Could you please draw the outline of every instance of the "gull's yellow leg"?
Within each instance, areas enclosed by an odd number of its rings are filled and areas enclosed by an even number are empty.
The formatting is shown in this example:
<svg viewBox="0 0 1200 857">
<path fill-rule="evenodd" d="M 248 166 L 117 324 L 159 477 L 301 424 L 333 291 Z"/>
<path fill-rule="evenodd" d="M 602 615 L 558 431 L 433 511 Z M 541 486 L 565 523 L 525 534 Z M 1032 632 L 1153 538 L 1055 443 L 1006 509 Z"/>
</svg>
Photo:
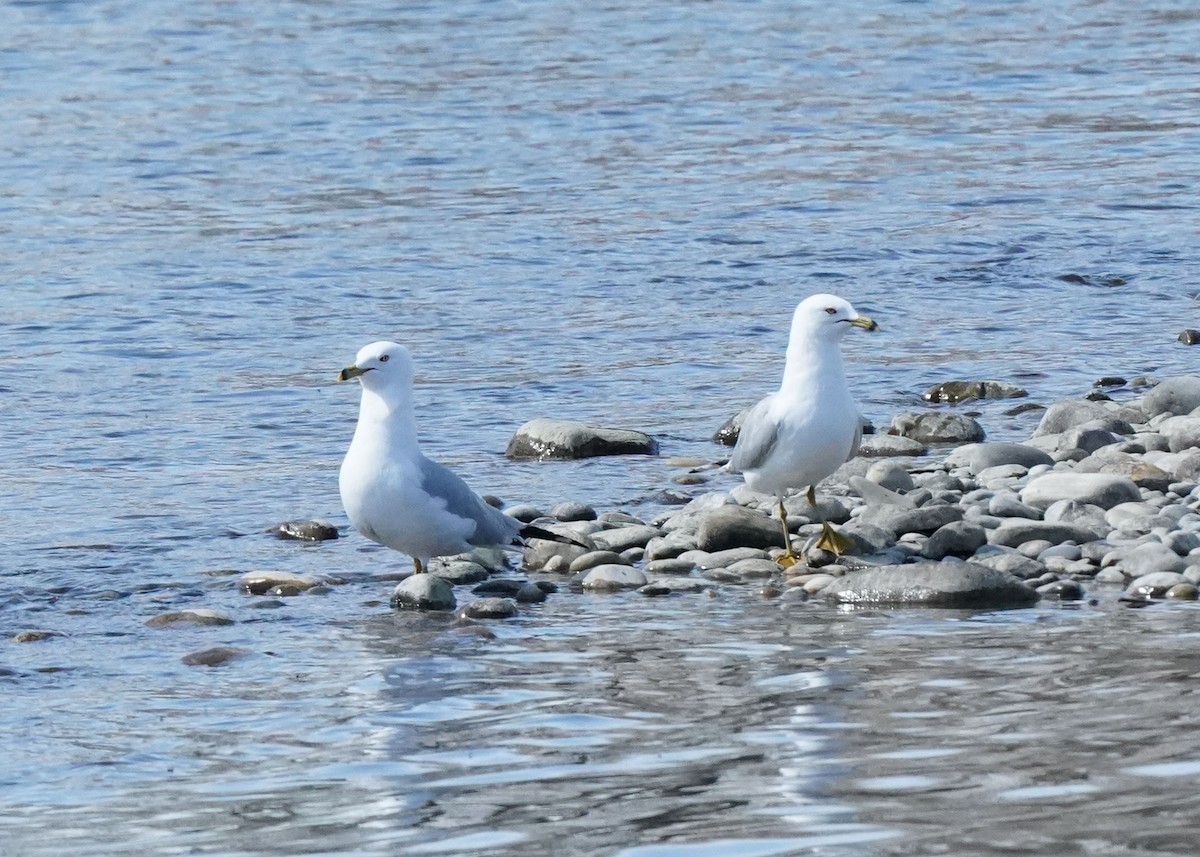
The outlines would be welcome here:
<svg viewBox="0 0 1200 857">
<path fill-rule="evenodd" d="M 777 559 L 778 564 L 785 568 L 788 568 L 794 565 L 800 560 L 792 550 L 790 534 L 786 519 L 786 512 L 782 498 L 779 498 L 778 515 L 782 529 L 785 549 L 786 553 Z"/>
<path fill-rule="evenodd" d="M 420 574 L 424 572 L 424 568 L 422 563 L 420 559 L 413 557 L 414 571 L 415 574 Z"/>
<path fill-rule="evenodd" d="M 822 533 L 816 542 L 815 546 L 839 556 L 850 552 L 854 547 L 854 542 L 847 537 L 839 533 L 822 517 Z M 818 515 L 815 488 L 810 485 L 807 491 L 807 499 L 810 505 Z"/>
</svg>

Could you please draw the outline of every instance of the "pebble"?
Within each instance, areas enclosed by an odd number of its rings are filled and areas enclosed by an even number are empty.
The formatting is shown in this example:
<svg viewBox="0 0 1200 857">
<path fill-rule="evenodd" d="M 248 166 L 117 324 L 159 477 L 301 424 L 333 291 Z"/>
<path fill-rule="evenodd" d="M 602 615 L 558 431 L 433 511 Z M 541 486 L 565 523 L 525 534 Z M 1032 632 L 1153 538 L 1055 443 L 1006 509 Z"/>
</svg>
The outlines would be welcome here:
<svg viewBox="0 0 1200 857">
<path fill-rule="evenodd" d="M 424 611 L 449 611 L 454 609 L 457 604 L 451 585 L 439 576 L 431 574 L 415 574 L 398 583 L 391 597 L 391 607 L 398 609 L 414 609 Z"/>
<path fill-rule="evenodd" d="M 250 651 L 235 647 L 219 646 L 191 653 L 183 656 L 181 660 L 185 665 L 214 667 L 221 666 L 230 662 L 251 655 Z"/>
<path fill-rule="evenodd" d="M 585 590 L 594 591 L 615 591 L 625 589 L 638 588 L 645 585 L 648 581 L 644 573 L 640 570 L 624 565 L 609 564 L 597 566 L 589 570 L 582 581 L 582 586 Z"/>
<path fill-rule="evenodd" d="M 614 564 L 631 565 L 617 553 L 611 550 L 595 550 L 582 554 L 571 561 L 567 570 L 572 573 L 582 572 L 602 564 Z"/>
<path fill-rule="evenodd" d="M 519 614 L 519 610 L 515 601 L 509 598 L 501 597 L 486 597 L 473 600 L 464 605 L 459 612 L 459 616 L 470 619 L 499 619 L 510 618 Z"/>
<path fill-rule="evenodd" d="M 1075 601 L 1083 599 L 1085 594 L 1083 587 L 1075 580 L 1055 580 L 1036 587 L 1036 591 L 1044 598 L 1051 598 L 1061 601 Z"/>
</svg>

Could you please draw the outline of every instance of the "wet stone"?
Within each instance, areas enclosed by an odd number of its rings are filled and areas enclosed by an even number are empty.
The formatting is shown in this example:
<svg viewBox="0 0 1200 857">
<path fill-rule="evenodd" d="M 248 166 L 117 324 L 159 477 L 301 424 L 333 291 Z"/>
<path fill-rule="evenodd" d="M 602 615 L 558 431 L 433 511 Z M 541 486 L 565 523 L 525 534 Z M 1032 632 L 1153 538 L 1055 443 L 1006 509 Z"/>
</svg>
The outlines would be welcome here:
<svg viewBox="0 0 1200 857">
<path fill-rule="evenodd" d="M 942 526 L 963 519 L 963 511 L 961 507 L 949 505 L 929 505 L 914 509 L 904 509 L 893 506 L 868 507 L 858 519 L 861 523 L 874 525 L 886 528 L 897 534 L 912 532 L 931 534 Z"/>
<path fill-rule="evenodd" d="M 903 605 L 967 609 L 976 609 L 1027 606 L 1039 599 L 1037 593 L 1011 576 L 990 568 L 957 560 L 939 561 L 881 567 L 854 572 L 836 579 L 823 592 L 829 600 L 840 604 L 866 606 L 877 605 Z"/>
<path fill-rule="evenodd" d="M 195 608 L 169 612 L 157 615 L 145 621 L 145 625 L 149 627 L 169 627 L 183 624 L 221 626 L 234 624 L 234 620 L 227 615 L 214 610 L 202 608 Z"/>
<path fill-rule="evenodd" d="M 271 528 L 268 532 L 275 534 L 277 538 L 285 540 L 317 541 L 334 540 L 340 536 L 337 527 L 328 522 L 313 520 L 302 520 L 300 521 L 285 521 Z"/>
<path fill-rule="evenodd" d="M 648 581 L 644 573 L 638 569 L 623 565 L 610 564 L 595 567 L 588 571 L 582 582 L 583 589 L 591 591 L 614 591 L 641 587 L 645 585 Z"/>
<path fill-rule="evenodd" d="M 920 456 L 925 454 L 927 447 L 921 442 L 905 437 L 895 435 L 879 434 L 864 437 L 857 454 L 861 457 L 873 457 L 878 458 L 902 456 Z"/>
<path fill-rule="evenodd" d="M 1043 597 L 1063 601 L 1074 601 L 1081 600 L 1085 594 L 1083 587 L 1075 580 L 1056 580 L 1036 587 L 1036 591 Z"/>
<path fill-rule="evenodd" d="M 984 431 L 981 425 L 973 418 L 960 414 L 948 413 L 939 411 L 902 413 L 894 417 L 891 424 L 890 433 L 911 439 L 923 444 L 957 444 L 979 442 L 984 439 Z"/>
<path fill-rule="evenodd" d="M 184 664 L 190 666 L 196 666 L 217 667 L 250 655 L 250 651 L 235 647 L 219 646 L 187 654 L 181 659 Z"/>
<path fill-rule="evenodd" d="M 610 550 L 596 550 L 583 554 L 571 561 L 568 570 L 572 573 L 577 573 L 604 564 L 630 564 L 622 559 L 618 553 Z"/>
<path fill-rule="evenodd" d="M 1156 572 L 1136 577 L 1128 586 L 1124 594 L 1131 598 L 1144 598 L 1157 599 L 1164 598 L 1171 588 L 1181 584 L 1189 584 L 1182 574 L 1170 572 Z"/>
<path fill-rule="evenodd" d="M 431 563 L 428 572 L 441 578 L 451 585 L 464 585 L 476 583 L 485 580 L 490 576 L 490 572 L 485 568 L 473 562 L 465 561 L 452 561 L 443 563 Z"/>
<path fill-rule="evenodd" d="M 27 630 L 19 632 L 13 636 L 12 640 L 16 643 L 22 643 L 39 642 L 54 638 L 66 636 L 63 633 L 50 630 L 39 629 L 35 630 Z"/>
<path fill-rule="evenodd" d="M 518 615 L 519 611 L 516 603 L 512 599 L 501 597 L 486 597 L 470 601 L 461 608 L 460 615 L 470 619 L 505 619 Z"/>
<path fill-rule="evenodd" d="M 727 570 L 743 578 L 757 578 L 772 577 L 782 572 L 782 567 L 772 560 L 767 559 L 747 558 L 727 566 Z"/>
<path fill-rule="evenodd" d="M 536 584 L 527 582 L 521 585 L 516 591 L 514 596 L 517 603 L 540 603 L 545 601 L 548 596 L 547 590 Z"/>
<path fill-rule="evenodd" d="M 1019 398 L 1029 395 L 1025 388 L 999 381 L 946 381 L 931 386 L 922 394 L 922 398 L 929 402 L 954 404 L 975 399 Z"/>
<path fill-rule="evenodd" d="M 700 550 L 711 552 L 740 547 L 762 548 L 783 546 L 783 538 L 778 521 L 764 514 L 738 506 L 722 506 L 705 517 L 702 521 L 697 532 L 697 545 Z"/>
<path fill-rule="evenodd" d="M 941 559 L 948 556 L 963 557 L 970 556 L 987 543 L 987 534 L 983 527 L 966 521 L 953 521 L 939 528 L 932 534 L 922 550 L 922 555 L 930 559 Z"/>
<path fill-rule="evenodd" d="M 425 611 L 447 611 L 455 609 L 456 601 L 451 585 L 439 576 L 431 574 L 420 574 L 411 576 L 398 584 L 391 597 L 391 606 L 396 609 L 413 609 Z"/>
<path fill-rule="evenodd" d="M 239 579 L 239 587 L 242 591 L 250 594 L 259 595 L 266 593 L 277 587 L 291 587 L 298 591 L 303 591 L 318 585 L 329 583 L 329 579 L 313 575 L 303 575 L 269 571 L 256 571 L 243 574 Z"/>
<path fill-rule="evenodd" d="M 592 542 L 597 550 L 610 550 L 617 553 L 633 547 L 645 547 L 653 538 L 663 536 L 663 531 L 651 526 L 640 524 L 633 524 L 626 526 L 621 526 L 594 533 L 591 537 Z"/>
<path fill-rule="evenodd" d="M 696 568 L 696 563 L 686 560 L 672 558 L 654 560 L 646 564 L 645 572 L 655 575 L 686 576 L 691 574 Z"/>
<path fill-rule="evenodd" d="M 556 505 L 550 510 L 550 514 L 558 520 L 564 522 L 587 521 L 597 520 L 597 513 L 595 508 L 588 504 L 580 502 L 564 502 Z"/>
<path fill-rule="evenodd" d="M 514 597 L 521 588 L 530 582 L 524 580 L 509 578 L 492 578 L 476 585 L 471 591 L 474 595 L 487 596 Z"/>
<path fill-rule="evenodd" d="M 650 436 L 638 431 L 588 426 L 577 422 L 540 418 L 525 423 L 512 436 L 505 453 L 508 458 L 518 460 L 528 459 L 545 460 L 551 459 L 568 460 L 610 455 L 655 454 L 658 446 Z"/>
<path fill-rule="evenodd" d="M 668 578 L 655 581 L 639 588 L 637 592 L 649 596 L 662 596 L 676 594 L 691 594 L 713 590 L 713 584 L 707 581 L 693 578 Z"/>
<path fill-rule="evenodd" d="M 1163 597 L 1172 600 L 1197 600 L 1200 596 L 1200 588 L 1193 584 L 1188 582 L 1184 582 L 1170 587 L 1165 593 Z"/>
</svg>

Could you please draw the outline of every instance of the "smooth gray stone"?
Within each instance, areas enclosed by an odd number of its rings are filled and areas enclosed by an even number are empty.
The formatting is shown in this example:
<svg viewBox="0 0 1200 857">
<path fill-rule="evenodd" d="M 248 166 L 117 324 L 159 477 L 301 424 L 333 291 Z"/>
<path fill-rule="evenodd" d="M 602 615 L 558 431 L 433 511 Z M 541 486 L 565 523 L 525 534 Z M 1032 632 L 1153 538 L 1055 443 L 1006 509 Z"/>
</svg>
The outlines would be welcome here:
<svg viewBox="0 0 1200 857">
<path fill-rule="evenodd" d="M 1078 463 L 1074 469 L 1075 473 L 1098 473 L 1123 476 L 1130 479 L 1138 487 L 1158 491 L 1167 491 L 1174 478 L 1162 469 L 1146 461 L 1140 456 L 1126 453 L 1101 450 Z"/>
<path fill-rule="evenodd" d="M 890 529 L 865 522 L 858 518 L 839 528 L 839 533 L 851 539 L 855 544 L 854 554 L 865 558 L 874 554 L 879 554 L 895 544 L 897 534 Z"/>
<path fill-rule="evenodd" d="M 971 558 L 971 562 L 1011 574 L 1020 579 L 1025 580 L 1039 577 L 1047 571 L 1047 567 L 1041 562 L 1024 556 L 1011 548 L 990 545 L 981 549 Z"/>
<path fill-rule="evenodd" d="M 915 502 L 905 495 L 900 494 L 872 481 L 860 476 L 852 476 L 849 480 L 849 486 L 859 494 L 869 505 L 892 505 L 903 508 L 916 508 Z"/>
<path fill-rule="evenodd" d="M 1044 539 L 1057 544 L 1068 541 L 1079 543 L 1090 541 L 1100 538 L 1100 534 L 1079 525 L 1055 522 L 1037 521 L 1015 518 L 1003 520 L 1000 526 L 989 532 L 988 540 L 990 544 L 1015 547 L 1025 542 L 1037 539 Z"/>
<path fill-rule="evenodd" d="M 1158 426 L 1158 431 L 1168 440 L 1170 452 L 1181 452 L 1200 447 L 1200 416 L 1194 415 L 1171 416 Z"/>
<path fill-rule="evenodd" d="M 580 502 L 564 502 L 556 505 L 550 510 L 550 514 L 558 520 L 564 522 L 589 521 L 597 519 L 597 513 L 594 507 L 588 504 Z"/>
<path fill-rule="evenodd" d="M 673 531 L 662 537 L 653 539 L 645 547 L 645 558 L 650 561 L 659 560 L 673 559 L 688 551 L 697 550 L 697 543 L 694 535 L 680 531 Z"/>
<path fill-rule="evenodd" d="M 764 550 L 755 548 L 731 548 L 720 551 L 708 552 L 698 551 L 695 557 L 685 556 L 679 558 L 693 561 L 698 567 L 706 569 L 726 567 L 746 559 L 764 559 L 768 557 Z"/>
<path fill-rule="evenodd" d="M 1027 606 L 1038 600 L 1038 594 L 1010 575 L 979 565 L 958 560 L 888 566 L 853 572 L 836 579 L 823 590 L 825 597 L 835 603 L 860 606 L 881 605 L 911 606 L 968 609 L 984 609 Z"/>
<path fill-rule="evenodd" d="M 599 515 L 597 520 L 605 529 L 624 526 L 635 525 L 645 526 L 646 522 L 635 516 L 626 512 L 618 510 L 614 510 L 605 512 Z"/>
<path fill-rule="evenodd" d="M 1035 539 L 1016 546 L 1020 554 L 1027 557 L 1040 560 L 1041 555 L 1055 547 L 1054 543 L 1044 539 Z"/>
<path fill-rule="evenodd" d="M 1105 515 L 1105 520 L 1109 526 L 1126 533 L 1148 533 L 1157 526 L 1169 526 L 1170 521 L 1158 515 L 1156 509 L 1142 502 L 1130 502 L 1120 504 L 1107 511 Z"/>
<path fill-rule="evenodd" d="M 1180 556 L 1164 544 L 1156 542 L 1149 542 L 1136 546 L 1123 555 L 1119 564 L 1126 576 L 1137 578 L 1156 573 L 1181 573 L 1188 565 L 1187 558 Z"/>
<path fill-rule="evenodd" d="M 544 513 L 535 506 L 528 504 L 518 504 L 505 510 L 506 514 L 524 523 L 530 523 L 539 518 L 544 517 Z"/>
<path fill-rule="evenodd" d="M 913 480 L 906 467 L 895 461 L 884 460 L 871 463 L 865 474 L 865 480 L 878 485 L 892 492 L 911 490 L 914 486 Z"/>
<path fill-rule="evenodd" d="M 654 560 L 646 564 L 645 571 L 650 574 L 657 575 L 686 576 L 691 574 L 697 567 L 694 562 L 673 558 L 667 558 Z"/>
<path fill-rule="evenodd" d="M 1110 529 L 1105 510 L 1098 506 L 1073 500 L 1061 500 L 1048 506 L 1043 515 L 1043 520 L 1052 523 L 1073 524 L 1097 533 L 1103 533 Z"/>
<path fill-rule="evenodd" d="M 771 559 L 747 558 L 726 566 L 726 570 L 745 578 L 757 578 L 772 577 L 780 573 L 784 569 Z"/>
<path fill-rule="evenodd" d="M 1185 556 L 1200 547 L 1200 535 L 1194 532 L 1172 531 L 1163 536 L 1162 543 L 1180 556 Z"/>
<path fill-rule="evenodd" d="M 1093 578 L 1096 583 L 1113 584 L 1117 584 L 1124 585 L 1127 581 L 1127 576 L 1118 567 L 1102 568 Z"/>
<path fill-rule="evenodd" d="M 738 547 L 766 548 L 771 547 L 785 547 L 780 524 L 776 518 L 739 506 L 722 506 L 704 518 L 697 532 L 697 545 L 700 550 L 712 552 Z"/>
<path fill-rule="evenodd" d="M 963 518 L 962 507 L 946 505 L 929 505 L 914 509 L 906 509 L 890 506 L 868 506 L 858 519 L 863 523 L 887 528 L 898 535 L 909 532 L 931 534 L 940 527 Z"/>
<path fill-rule="evenodd" d="M 159 614 L 146 620 L 144 624 L 148 627 L 170 627 L 180 625 L 200 625 L 223 626 L 235 624 L 235 620 L 222 612 L 206 608 L 192 608 Z"/>
<path fill-rule="evenodd" d="M 656 580 L 638 589 L 639 593 L 649 596 L 661 596 L 675 594 L 690 594 L 710 591 L 715 589 L 713 582 L 701 579 L 691 578 L 666 578 L 660 580 Z"/>
<path fill-rule="evenodd" d="M 963 446 L 951 453 L 947 458 L 947 464 L 954 466 L 966 466 L 973 476 L 991 467 L 1003 465 L 1018 465 L 1031 468 L 1041 464 L 1052 465 L 1053 461 L 1049 454 L 1035 447 L 1024 444 L 1003 442 L 990 442 Z"/>
<path fill-rule="evenodd" d="M 911 439 L 924 444 L 952 444 L 979 442 L 983 440 L 985 435 L 983 428 L 975 419 L 964 415 L 939 411 L 909 412 L 896 415 L 892 421 L 890 431 L 894 434 Z"/>
<path fill-rule="evenodd" d="M 1071 561 L 1082 559 L 1082 550 L 1078 545 L 1064 544 L 1050 546 L 1039 552 L 1036 558 L 1040 561 L 1044 562 L 1051 557 L 1061 557 Z"/>
<path fill-rule="evenodd" d="M 1059 500 L 1074 500 L 1108 509 L 1123 502 L 1137 501 L 1141 499 L 1141 493 L 1135 484 L 1125 477 L 1096 473 L 1082 473 L 1054 471 L 1030 480 L 1021 492 L 1021 501 L 1035 508 L 1045 509 Z"/>
<path fill-rule="evenodd" d="M 1008 492 L 999 493 L 992 497 L 987 506 L 987 510 L 989 514 L 1002 518 L 1018 517 L 1036 520 L 1042 519 L 1044 512 L 1021 502 L 1016 494 Z"/>
<path fill-rule="evenodd" d="M 602 530 L 590 536 L 593 545 L 599 550 L 609 550 L 619 553 L 632 547 L 645 547 L 652 538 L 663 536 L 664 532 L 657 528 L 646 525 L 639 525 L 635 524 Z"/>
<path fill-rule="evenodd" d="M 530 542 L 523 552 L 522 563 L 525 568 L 536 570 L 546 567 L 553 557 L 562 557 L 564 569 L 575 559 L 592 550 L 578 545 L 566 544 L 540 539 L 535 539 Z M 572 535 L 572 537 L 586 543 L 589 538 Z"/>
<path fill-rule="evenodd" d="M 510 618 L 519 614 L 516 603 L 512 599 L 499 597 L 487 597 L 469 601 L 460 611 L 460 615 L 472 619 L 499 619 Z"/>
<path fill-rule="evenodd" d="M 1028 468 L 1018 464 L 1005 464 L 988 467 L 974 475 L 978 484 L 987 485 L 1003 480 L 1009 483 L 1015 483 L 1028 474 Z"/>
<path fill-rule="evenodd" d="M 919 456 L 925 454 L 927 448 L 924 444 L 909 438 L 885 434 L 877 434 L 864 437 L 858 451 L 858 457 L 879 458 L 902 456 Z"/>
<path fill-rule="evenodd" d="M 447 611 L 455 609 L 456 601 L 451 585 L 437 575 L 425 573 L 412 575 L 399 583 L 391 595 L 391 607 L 398 609 L 414 609 L 426 611 Z"/>
<path fill-rule="evenodd" d="M 984 527 L 965 521 L 954 521 L 939 528 L 930 537 L 921 553 L 925 557 L 931 559 L 941 559 L 948 556 L 961 557 L 971 556 L 981 547 L 987 543 L 987 535 Z"/>
<path fill-rule="evenodd" d="M 583 554 L 570 562 L 569 569 L 570 573 L 578 573 L 603 564 L 623 564 L 628 565 L 632 563 L 625 562 L 619 554 L 610 550 L 596 550 Z"/>
<path fill-rule="evenodd" d="M 490 576 L 489 570 L 474 562 L 459 560 L 431 562 L 427 572 L 442 578 L 452 585 L 459 585 L 475 583 L 485 580 Z"/>
<path fill-rule="evenodd" d="M 1126 597 L 1137 598 L 1164 598 L 1169 590 L 1174 586 L 1189 583 L 1182 573 L 1161 571 L 1137 576 L 1128 586 L 1124 594 Z"/>
<path fill-rule="evenodd" d="M 239 589 L 250 594 L 260 595 L 275 587 L 280 586 L 292 587 L 301 591 L 333 582 L 332 579 L 323 576 L 270 571 L 253 571 L 243 574 L 239 579 Z"/>
<path fill-rule="evenodd" d="M 1200 406 L 1200 376 L 1192 375 L 1184 375 L 1165 379 L 1149 391 L 1142 400 L 1142 408 L 1149 418 L 1164 413 L 1180 415 L 1189 413 Z"/>
<path fill-rule="evenodd" d="M 531 582 L 526 582 L 521 585 L 515 593 L 515 600 L 519 603 L 540 603 L 545 601 L 548 596 L 548 592 L 544 589 L 536 584 Z"/>
<path fill-rule="evenodd" d="M 1082 400 L 1065 400 L 1054 404 L 1047 410 L 1034 433 L 1035 437 L 1053 434 L 1059 434 L 1070 428 L 1092 421 L 1100 421 L 1109 430 L 1124 435 L 1133 434 L 1132 421 L 1143 422 L 1145 417 L 1131 408 L 1110 409 L 1101 403 Z"/>
<path fill-rule="evenodd" d="M 538 418 L 525 423 L 513 435 L 506 450 L 506 457 L 517 460 L 528 459 L 544 460 L 551 459 L 569 460 L 608 455 L 655 454 L 658 446 L 650 436 L 638 431 L 595 427 L 572 421 Z"/>
<path fill-rule="evenodd" d="M 602 565 L 591 569 L 583 579 L 582 586 L 585 590 L 594 591 L 614 591 L 642 587 L 648 582 L 644 572 L 632 567 L 623 565 Z"/>
<path fill-rule="evenodd" d="M 1059 435 L 1059 450 L 1077 449 L 1089 454 L 1099 449 L 1118 443 L 1122 440 L 1122 436 L 1106 429 L 1089 423 L 1067 429 Z"/>
</svg>

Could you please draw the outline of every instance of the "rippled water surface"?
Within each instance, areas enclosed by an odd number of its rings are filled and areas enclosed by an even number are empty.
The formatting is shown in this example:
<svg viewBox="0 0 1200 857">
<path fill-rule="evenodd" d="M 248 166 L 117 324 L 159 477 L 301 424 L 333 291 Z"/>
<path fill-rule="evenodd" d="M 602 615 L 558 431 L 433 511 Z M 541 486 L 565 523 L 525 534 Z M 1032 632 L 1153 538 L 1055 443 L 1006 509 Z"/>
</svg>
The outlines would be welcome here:
<svg viewBox="0 0 1200 857">
<path fill-rule="evenodd" d="M 559 595 L 481 636 L 444 618 L 391 614 L 384 575 L 403 563 L 355 535 L 319 546 L 279 542 L 262 532 L 280 520 L 315 516 L 343 524 L 335 473 L 356 418 L 356 390 L 331 382 L 361 344 L 386 335 L 415 352 L 425 447 L 489 493 L 544 506 L 574 498 L 652 518 L 672 474 L 665 455 L 719 456 L 707 438 L 727 416 L 775 386 L 792 306 L 811 291 L 838 291 L 881 322 L 883 333 L 850 339 L 849 368 L 861 407 L 877 424 L 916 404 L 925 385 L 958 376 L 1016 381 L 1039 403 L 1085 391 L 1098 376 L 1187 372 L 1196 357 L 1174 337 L 1196 322 L 1200 14 L 1188 2 L 932 2 L 428 3 L 25 2 L 0 4 L 0 431 L 6 550 L 0 560 L 0 631 L 55 630 L 59 638 L 0 645 L 0 853 L 619 855 L 623 857 L 992 854 L 1194 854 L 1200 757 L 1193 739 L 1200 613 L 1191 608 L 1126 610 L 1105 592 L 1094 605 L 979 615 L 920 612 L 843 613 L 727 587 L 718 598 Z M 642 428 L 659 438 L 665 458 L 539 465 L 506 463 L 501 454 L 514 427 L 542 415 Z M 325 594 L 271 601 L 238 594 L 234 575 L 256 568 L 331 574 L 346 582 Z M 179 607 L 214 607 L 237 619 L 227 627 L 147 628 L 145 619 Z M 1023 438 L 1037 416 L 1005 417 L 1003 402 L 979 408 L 992 438 Z M 184 666 L 183 655 L 222 644 L 254 653 L 218 669 Z"/>
</svg>

